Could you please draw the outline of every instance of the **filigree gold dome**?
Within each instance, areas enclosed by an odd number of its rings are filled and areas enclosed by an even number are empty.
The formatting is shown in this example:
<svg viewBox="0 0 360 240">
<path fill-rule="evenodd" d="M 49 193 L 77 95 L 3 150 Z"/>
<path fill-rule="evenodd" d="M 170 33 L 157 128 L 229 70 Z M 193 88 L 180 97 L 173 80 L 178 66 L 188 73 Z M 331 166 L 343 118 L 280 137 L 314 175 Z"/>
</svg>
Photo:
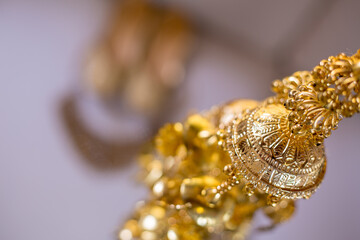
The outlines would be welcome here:
<svg viewBox="0 0 360 240">
<path fill-rule="evenodd" d="M 235 118 L 233 122 L 227 126 L 226 146 L 232 159 L 233 165 L 245 178 L 253 187 L 275 196 L 293 199 L 298 198 L 308 198 L 316 190 L 324 176 L 326 161 L 323 145 L 317 143 L 311 133 L 301 135 L 292 133 L 289 124 L 288 116 L 289 112 L 283 105 L 277 104 L 259 106 L 240 118 Z"/>
</svg>

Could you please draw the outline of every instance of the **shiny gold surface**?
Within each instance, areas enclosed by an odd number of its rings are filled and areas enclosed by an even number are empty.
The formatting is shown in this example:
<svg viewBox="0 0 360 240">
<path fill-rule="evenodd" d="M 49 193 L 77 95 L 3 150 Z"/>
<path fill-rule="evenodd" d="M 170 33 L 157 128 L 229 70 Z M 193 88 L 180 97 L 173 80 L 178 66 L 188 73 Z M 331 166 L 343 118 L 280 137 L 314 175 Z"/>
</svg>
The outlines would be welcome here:
<svg viewBox="0 0 360 240">
<path fill-rule="evenodd" d="M 143 207 L 136 210 L 132 218 L 126 223 L 119 236 L 121 240 L 138 239 L 207 239 L 214 234 L 219 235 L 224 239 L 245 239 L 249 232 L 254 213 L 260 210 L 271 219 L 271 227 L 290 219 L 295 210 L 295 200 L 302 198 L 308 199 L 318 188 L 324 176 L 326 168 L 326 158 L 323 143 L 343 117 L 349 117 L 360 111 L 360 73 L 359 69 L 360 59 L 360 50 L 352 58 L 342 54 L 323 61 L 310 72 L 297 72 L 293 76 L 273 82 L 273 90 L 278 94 L 262 102 L 246 100 L 237 100 L 202 113 L 189 116 L 184 123 L 166 124 L 159 132 L 152 143 L 140 156 L 143 180 L 152 190 L 150 197 Z"/>
</svg>

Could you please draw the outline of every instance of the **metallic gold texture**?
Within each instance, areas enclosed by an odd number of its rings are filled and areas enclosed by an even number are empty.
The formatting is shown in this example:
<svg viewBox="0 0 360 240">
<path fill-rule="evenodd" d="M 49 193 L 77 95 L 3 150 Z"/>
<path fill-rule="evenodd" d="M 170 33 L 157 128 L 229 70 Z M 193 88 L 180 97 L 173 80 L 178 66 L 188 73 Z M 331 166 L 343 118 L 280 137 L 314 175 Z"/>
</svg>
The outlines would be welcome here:
<svg viewBox="0 0 360 240">
<path fill-rule="evenodd" d="M 152 142 L 139 157 L 144 182 L 151 190 L 150 198 L 138 209 L 120 232 L 119 238 L 123 240 L 138 239 L 208 239 L 216 233 L 223 239 L 245 239 L 249 232 L 254 213 L 261 210 L 272 220 L 271 227 L 290 219 L 295 211 L 295 200 L 303 198 L 308 199 L 318 189 L 326 170 L 326 161 L 324 141 L 337 126 L 341 119 L 360 112 L 360 50 L 354 55 L 349 57 L 343 54 L 324 60 L 310 72 L 304 71 L 283 79 L 274 81 L 273 88 L 276 95 L 261 102 L 246 100 L 237 100 L 220 106 L 216 106 L 206 112 L 189 116 L 184 122 L 165 125 Z M 160 209 L 155 212 L 154 207 Z"/>
</svg>

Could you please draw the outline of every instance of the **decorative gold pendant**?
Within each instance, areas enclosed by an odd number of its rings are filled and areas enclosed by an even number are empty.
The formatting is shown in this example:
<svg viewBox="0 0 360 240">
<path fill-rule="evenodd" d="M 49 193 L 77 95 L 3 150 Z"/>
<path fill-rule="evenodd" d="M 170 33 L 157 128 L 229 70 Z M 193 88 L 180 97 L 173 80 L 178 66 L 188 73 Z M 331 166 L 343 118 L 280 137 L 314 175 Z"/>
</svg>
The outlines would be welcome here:
<svg viewBox="0 0 360 240">
<path fill-rule="evenodd" d="M 264 212 L 272 221 L 273 226 L 291 218 L 295 208 L 294 201 L 301 198 L 309 199 L 320 185 L 326 170 L 326 158 L 324 150 L 324 139 L 328 137 L 343 117 L 349 117 L 360 111 L 360 50 L 354 55 L 350 57 L 343 54 L 323 60 L 312 72 L 297 72 L 291 76 L 274 82 L 273 90 L 277 95 L 260 102 L 245 100 L 237 100 L 212 109 L 206 112 L 189 116 L 184 123 L 167 124 L 161 129 L 151 144 L 139 157 L 143 171 L 142 175 L 144 183 L 152 190 L 149 200 L 137 206 L 134 214 L 119 232 L 119 238 L 123 240 L 138 239 L 167 239 L 171 240 L 192 239 L 207 239 L 213 234 L 219 234 L 224 239 L 244 239 L 248 233 L 254 213 L 259 210 Z"/>
</svg>

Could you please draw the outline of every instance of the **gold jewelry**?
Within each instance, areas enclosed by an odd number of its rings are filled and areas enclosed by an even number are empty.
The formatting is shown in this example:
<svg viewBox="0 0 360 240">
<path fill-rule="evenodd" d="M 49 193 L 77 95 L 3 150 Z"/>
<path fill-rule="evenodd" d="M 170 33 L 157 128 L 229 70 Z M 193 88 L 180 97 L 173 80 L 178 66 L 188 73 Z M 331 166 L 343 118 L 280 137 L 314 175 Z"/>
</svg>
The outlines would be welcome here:
<svg viewBox="0 0 360 240">
<path fill-rule="evenodd" d="M 106 34 L 90 56 L 85 67 L 84 81 L 86 87 L 82 87 L 79 93 L 68 95 L 62 103 L 61 113 L 67 130 L 75 146 L 87 162 L 100 169 L 110 169 L 126 163 L 128 158 L 153 134 L 159 125 L 159 121 L 166 113 L 172 101 L 172 95 L 179 87 L 184 77 L 185 71 L 185 66 L 191 50 L 193 34 L 190 24 L 182 15 L 170 9 L 165 9 L 144 0 L 129 0 L 123 1 L 115 8 L 114 15 Z M 91 129 L 88 119 L 95 115 L 81 114 L 81 103 L 84 98 L 103 111 L 99 115 L 103 115 L 108 120 L 118 116 L 118 125 L 122 126 L 121 139 L 110 140 Z M 126 130 L 131 131 L 132 135 L 126 134 Z M 134 129 L 135 121 L 138 126 Z"/>
<path fill-rule="evenodd" d="M 181 83 L 185 74 L 185 65 L 191 50 L 193 35 L 190 23 L 180 14 L 170 9 L 164 9 L 143 0 L 128 0 L 122 2 L 116 10 L 107 34 L 89 58 L 86 65 L 84 78 L 88 87 L 105 100 L 121 99 L 122 103 L 137 112 L 154 119 L 162 112 L 172 93 Z"/>
<path fill-rule="evenodd" d="M 205 239 L 214 234 L 221 234 L 224 239 L 244 239 L 248 233 L 254 213 L 259 210 L 264 212 L 272 221 L 273 226 L 291 218 L 295 208 L 295 200 L 303 198 L 308 199 L 320 185 L 326 170 L 326 159 L 323 142 L 336 129 L 339 122 L 343 117 L 350 117 L 354 114 L 360 112 L 360 50 L 354 55 L 349 57 L 343 54 L 324 60 L 310 72 L 306 71 L 298 72 L 289 77 L 274 81 L 273 90 L 277 95 L 260 102 L 245 100 L 236 100 L 202 113 L 189 116 L 184 123 L 168 124 L 161 128 L 152 142 L 139 157 L 144 182 L 151 190 L 150 198 L 144 203 L 138 204 L 132 217 L 119 232 L 119 238 L 123 240 L 138 239 L 183 239 L 190 240 Z"/>
</svg>

